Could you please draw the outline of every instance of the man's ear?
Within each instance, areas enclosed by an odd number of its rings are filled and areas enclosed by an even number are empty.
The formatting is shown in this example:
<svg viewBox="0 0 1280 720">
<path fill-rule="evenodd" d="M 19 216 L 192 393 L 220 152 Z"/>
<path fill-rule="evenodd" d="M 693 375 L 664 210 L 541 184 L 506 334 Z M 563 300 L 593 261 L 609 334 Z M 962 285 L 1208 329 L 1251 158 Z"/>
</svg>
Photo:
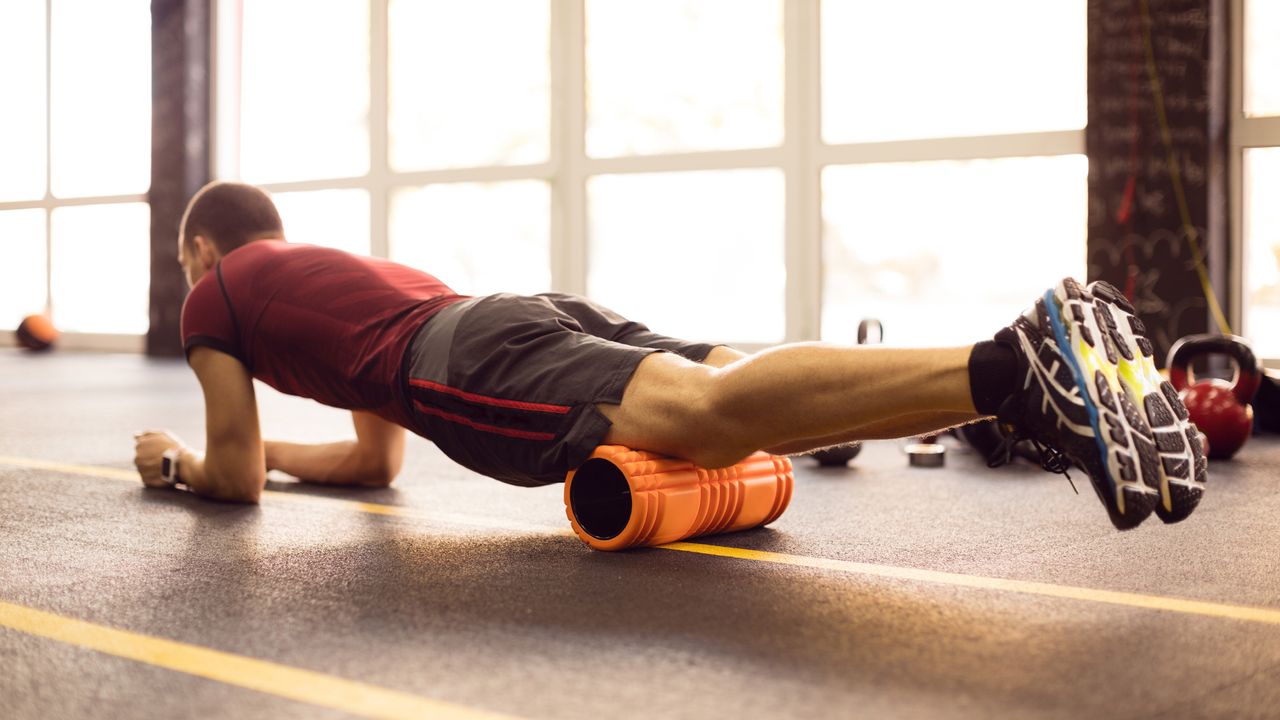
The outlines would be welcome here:
<svg viewBox="0 0 1280 720">
<path fill-rule="evenodd" d="M 211 242 L 204 235 L 196 235 L 192 241 L 192 245 L 197 258 L 205 268 L 212 268 L 220 258 L 220 254 Z"/>
</svg>

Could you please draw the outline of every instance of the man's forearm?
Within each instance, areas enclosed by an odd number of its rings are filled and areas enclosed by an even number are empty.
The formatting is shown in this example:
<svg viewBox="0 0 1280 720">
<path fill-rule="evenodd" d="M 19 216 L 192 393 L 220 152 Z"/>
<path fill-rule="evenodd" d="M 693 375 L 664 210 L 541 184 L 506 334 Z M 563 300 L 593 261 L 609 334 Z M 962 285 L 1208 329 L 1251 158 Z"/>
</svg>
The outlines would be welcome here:
<svg viewBox="0 0 1280 720">
<path fill-rule="evenodd" d="M 218 472 L 216 467 L 210 468 L 204 454 L 188 448 L 183 448 L 178 459 L 178 480 L 183 483 L 193 492 L 199 495 L 225 501 L 240 502 L 257 502 L 262 488 L 257 482 L 246 483 L 240 480 L 230 480 Z"/>
<path fill-rule="evenodd" d="M 356 441 L 343 441 L 319 444 L 304 444 L 276 441 L 265 441 L 266 466 L 268 470 L 278 470 L 305 481 L 326 484 L 371 485 L 386 485 L 385 471 L 360 450 Z"/>
</svg>

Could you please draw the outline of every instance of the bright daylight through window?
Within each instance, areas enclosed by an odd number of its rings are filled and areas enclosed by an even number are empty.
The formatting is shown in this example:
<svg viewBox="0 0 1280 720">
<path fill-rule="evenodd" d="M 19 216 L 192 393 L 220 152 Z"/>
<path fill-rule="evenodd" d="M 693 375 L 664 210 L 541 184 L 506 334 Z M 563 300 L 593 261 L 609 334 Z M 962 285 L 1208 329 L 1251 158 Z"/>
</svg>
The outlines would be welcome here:
<svg viewBox="0 0 1280 720">
<path fill-rule="evenodd" d="M 381 255 L 431 271 L 463 293 L 581 291 L 666 333 L 756 346 L 815 335 L 848 341 L 860 316 L 881 315 L 894 342 L 960 341 L 987 334 L 1053 276 L 1084 273 L 1086 165 L 1083 156 L 1086 3 L 980 0 L 962 8 L 937 0 L 873 4 L 827 0 L 799 13 L 784 0 L 655 0 L 641 4 L 593 0 L 564 3 L 523 0 L 363 0 L 322 12 L 308 11 L 308 32 L 289 32 L 302 0 L 254 3 L 225 0 L 218 5 L 219 174 L 265 185 L 279 199 L 289 238 Z M 940 336 L 926 309 L 977 277 L 972 310 Z M 1011 275 L 972 261 L 999 252 L 1026 271 Z M 980 142 L 956 157 L 949 140 L 982 135 Z M 862 148 L 888 141 L 873 162 L 858 159 Z M 1043 157 L 1025 157 L 1027 146 L 1045 148 Z M 793 260 L 820 257 L 809 271 Z M 806 112 L 818 134 L 804 136 Z M 887 58 L 903 71 L 886 74 Z"/>
<path fill-rule="evenodd" d="M 0 299 L 0 325 L 13 327 L 22 316 L 48 310 L 61 330 L 82 333 L 141 334 L 148 328 L 149 246 L 150 221 L 144 195 L 150 183 L 150 4 L 144 0 L 105 3 L 94 0 L 57 0 L 52 3 L 29 1 L 0 3 L 0 95 L 11 110 L 0 114 Z"/>
<path fill-rule="evenodd" d="M 1244 248 L 1244 331 L 1251 339 L 1257 352 L 1268 358 L 1280 358 L 1280 338 L 1272 330 L 1280 326 L 1280 205 L 1275 201 L 1280 195 L 1280 41 L 1280 4 L 1271 0 L 1249 0 L 1245 5 L 1245 34 L 1243 72 L 1244 86 L 1242 131 L 1260 127 L 1261 144 L 1274 146 L 1243 148 L 1243 170 L 1239 177 L 1243 180 L 1243 216 L 1242 224 Z"/>
</svg>

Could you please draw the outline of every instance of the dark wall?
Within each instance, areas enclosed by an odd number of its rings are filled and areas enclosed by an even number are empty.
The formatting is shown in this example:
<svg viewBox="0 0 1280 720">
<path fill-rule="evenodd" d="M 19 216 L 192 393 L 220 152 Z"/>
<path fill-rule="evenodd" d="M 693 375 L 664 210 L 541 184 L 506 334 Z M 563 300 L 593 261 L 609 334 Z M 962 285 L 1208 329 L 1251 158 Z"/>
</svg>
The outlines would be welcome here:
<svg viewBox="0 0 1280 720">
<path fill-rule="evenodd" d="M 150 324 L 146 344 L 148 355 L 182 356 L 179 328 L 181 304 L 188 289 L 177 261 L 177 230 L 186 200 L 210 179 L 211 136 L 209 97 L 212 60 L 210 28 L 212 0 L 152 0 L 152 183 L 149 195 L 151 214 L 151 259 Z"/>
<path fill-rule="evenodd" d="M 1144 18 L 1144 0 L 1088 0 L 1088 123 L 1085 142 L 1089 161 L 1089 205 L 1088 250 L 1090 279 L 1106 279 L 1125 291 L 1133 301 L 1157 346 L 1157 358 L 1162 364 L 1170 344 L 1183 335 L 1216 329 L 1196 266 L 1193 243 L 1199 242 L 1199 254 L 1220 299 L 1225 302 L 1229 261 L 1227 173 L 1228 69 L 1227 41 L 1230 36 L 1226 0 L 1150 0 Z M 1171 164 L 1163 128 L 1167 129 L 1175 160 Z M 1178 181 L 1185 201 L 1179 202 Z M 1151 81 L 1152 66 L 1159 83 Z"/>
</svg>

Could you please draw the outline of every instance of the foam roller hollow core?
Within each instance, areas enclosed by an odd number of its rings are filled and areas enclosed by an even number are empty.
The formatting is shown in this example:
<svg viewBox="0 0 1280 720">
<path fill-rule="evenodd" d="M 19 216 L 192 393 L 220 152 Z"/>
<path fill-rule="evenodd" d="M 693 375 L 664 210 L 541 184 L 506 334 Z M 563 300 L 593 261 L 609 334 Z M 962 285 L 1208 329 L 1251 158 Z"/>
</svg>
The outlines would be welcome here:
<svg viewBox="0 0 1280 720">
<path fill-rule="evenodd" d="M 699 467 L 689 461 L 623 447 L 601 445 L 583 465 L 568 474 L 565 484 L 565 510 L 578 537 L 596 550 L 618 550 L 631 547 L 659 545 L 693 537 L 736 531 L 765 525 L 777 519 L 787 509 L 795 483 L 789 458 L 758 452 L 732 466 L 713 470 Z"/>
</svg>

